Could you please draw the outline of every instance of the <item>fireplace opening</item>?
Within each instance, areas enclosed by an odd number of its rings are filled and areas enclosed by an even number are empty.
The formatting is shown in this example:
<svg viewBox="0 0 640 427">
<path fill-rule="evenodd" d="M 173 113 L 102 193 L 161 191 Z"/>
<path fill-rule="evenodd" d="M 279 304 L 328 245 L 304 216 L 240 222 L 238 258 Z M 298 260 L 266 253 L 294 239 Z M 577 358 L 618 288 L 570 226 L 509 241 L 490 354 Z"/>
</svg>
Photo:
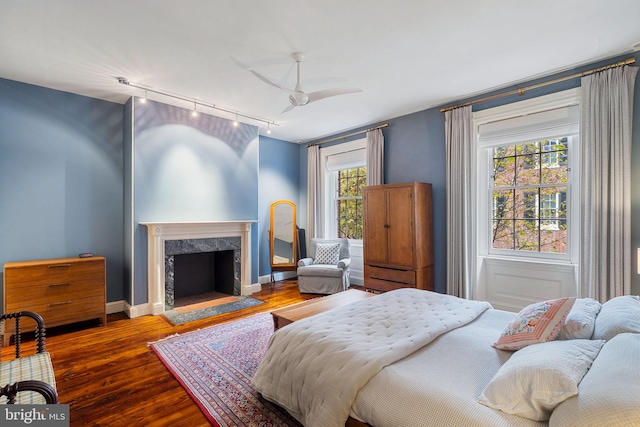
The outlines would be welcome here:
<svg viewBox="0 0 640 427">
<path fill-rule="evenodd" d="M 174 308 L 231 296 L 234 295 L 234 250 L 223 250 L 219 251 L 181 254 L 174 255 Z"/>
</svg>

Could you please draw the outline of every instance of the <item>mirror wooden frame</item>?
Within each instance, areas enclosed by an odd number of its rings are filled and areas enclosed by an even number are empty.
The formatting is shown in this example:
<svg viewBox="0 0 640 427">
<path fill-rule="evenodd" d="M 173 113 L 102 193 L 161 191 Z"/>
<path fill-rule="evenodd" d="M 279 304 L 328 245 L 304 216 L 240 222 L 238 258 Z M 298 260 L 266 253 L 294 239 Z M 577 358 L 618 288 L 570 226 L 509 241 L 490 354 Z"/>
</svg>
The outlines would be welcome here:
<svg viewBox="0 0 640 427">
<path fill-rule="evenodd" d="M 297 252 L 298 248 L 297 239 L 297 222 L 296 205 L 292 202 L 288 200 L 279 200 L 271 204 L 270 209 L 269 247 L 270 251 L 271 281 L 274 282 L 274 273 L 277 271 L 293 271 L 297 269 Z M 275 251 L 274 244 L 276 232 L 288 231 L 280 225 L 284 224 L 288 226 L 290 220 L 291 227 L 291 245 L 292 251 L 289 258 L 292 262 L 287 262 L 275 263 L 274 260 Z M 291 207 L 291 217 L 281 218 L 277 218 L 277 207 L 283 205 Z M 281 230 L 276 229 L 279 224 Z"/>
</svg>

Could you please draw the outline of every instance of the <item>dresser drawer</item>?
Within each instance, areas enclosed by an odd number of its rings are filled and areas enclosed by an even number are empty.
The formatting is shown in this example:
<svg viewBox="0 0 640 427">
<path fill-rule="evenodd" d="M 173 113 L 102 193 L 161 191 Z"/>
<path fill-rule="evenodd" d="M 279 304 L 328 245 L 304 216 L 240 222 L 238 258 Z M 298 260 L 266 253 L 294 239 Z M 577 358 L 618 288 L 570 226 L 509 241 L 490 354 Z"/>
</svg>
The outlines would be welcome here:
<svg viewBox="0 0 640 427">
<path fill-rule="evenodd" d="M 62 259 L 49 262 L 45 261 L 32 261 L 12 263 L 5 264 L 4 275 L 4 283 L 12 287 L 22 287 L 38 285 L 60 284 L 68 282 L 70 277 L 74 279 L 104 278 L 105 272 L 105 259 L 101 257 L 78 260 L 74 258 L 68 259 Z"/>
<path fill-rule="evenodd" d="M 5 292 L 6 304 L 6 308 L 8 312 L 18 311 L 22 310 L 27 306 L 39 305 L 49 303 L 54 303 L 68 300 L 72 300 L 94 296 L 103 296 L 105 292 L 105 284 L 103 278 L 95 278 L 82 280 L 62 282 L 53 284 L 39 285 L 33 286 L 28 288 L 24 287 L 9 287 Z"/>
<path fill-rule="evenodd" d="M 64 324 L 92 319 L 104 319 L 105 311 L 105 301 L 104 297 L 90 297 L 73 300 L 70 300 L 32 305 L 21 307 L 21 311 L 32 311 L 41 315 L 47 328 Z M 35 323 L 31 318 L 21 320 L 21 332 L 26 332 L 33 331 L 35 327 Z M 11 335 L 15 330 L 15 323 L 12 321 L 5 321 L 5 335 Z"/>
</svg>

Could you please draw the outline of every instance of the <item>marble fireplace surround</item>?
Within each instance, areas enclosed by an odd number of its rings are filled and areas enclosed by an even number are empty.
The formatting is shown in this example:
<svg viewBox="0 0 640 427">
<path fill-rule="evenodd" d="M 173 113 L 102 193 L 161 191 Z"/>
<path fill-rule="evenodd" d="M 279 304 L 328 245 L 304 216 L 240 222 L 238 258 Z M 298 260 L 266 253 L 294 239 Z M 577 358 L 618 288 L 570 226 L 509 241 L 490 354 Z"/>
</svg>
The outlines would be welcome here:
<svg viewBox="0 0 640 427">
<path fill-rule="evenodd" d="M 175 255 L 165 253 L 166 241 L 186 241 L 182 244 L 177 244 L 177 247 L 192 246 L 189 241 L 208 239 L 199 243 L 206 247 L 202 250 L 191 249 L 189 253 L 215 250 L 215 246 L 226 238 L 240 237 L 240 281 L 240 295 L 250 295 L 254 290 L 251 284 L 251 246 L 250 242 L 251 224 L 258 221 L 247 220 L 243 221 L 189 222 L 141 222 L 140 224 L 147 227 L 148 241 L 148 291 L 150 311 L 153 316 L 165 312 L 165 276 L 167 255 Z M 176 247 L 176 242 L 170 242 L 169 247 Z M 237 241 L 237 239 L 230 239 L 230 241 Z"/>
</svg>

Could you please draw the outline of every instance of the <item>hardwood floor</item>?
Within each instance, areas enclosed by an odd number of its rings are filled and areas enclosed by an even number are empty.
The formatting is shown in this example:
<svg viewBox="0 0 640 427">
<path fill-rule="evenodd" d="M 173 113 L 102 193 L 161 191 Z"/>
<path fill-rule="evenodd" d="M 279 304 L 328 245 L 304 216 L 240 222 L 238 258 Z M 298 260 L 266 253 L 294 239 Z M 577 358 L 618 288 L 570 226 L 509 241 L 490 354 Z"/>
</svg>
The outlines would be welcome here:
<svg viewBox="0 0 640 427">
<path fill-rule="evenodd" d="M 147 344 L 177 333 L 182 333 L 233 320 L 262 312 L 266 312 L 317 296 L 299 293 L 296 279 L 263 286 L 263 290 L 250 296 L 266 302 L 260 305 L 173 327 L 160 316 L 145 316 L 129 320 L 123 313 L 109 315 L 107 325 L 85 328 L 52 328 L 47 330 L 46 346 L 52 358 L 60 401 L 70 405 L 71 426 L 179 426 L 193 427 L 210 425 L 201 411 L 184 389 L 160 361 Z M 26 336 L 23 340 L 23 352 L 32 351 L 33 346 Z M 12 347 L 2 348 L 3 359 L 11 357 Z"/>
</svg>

